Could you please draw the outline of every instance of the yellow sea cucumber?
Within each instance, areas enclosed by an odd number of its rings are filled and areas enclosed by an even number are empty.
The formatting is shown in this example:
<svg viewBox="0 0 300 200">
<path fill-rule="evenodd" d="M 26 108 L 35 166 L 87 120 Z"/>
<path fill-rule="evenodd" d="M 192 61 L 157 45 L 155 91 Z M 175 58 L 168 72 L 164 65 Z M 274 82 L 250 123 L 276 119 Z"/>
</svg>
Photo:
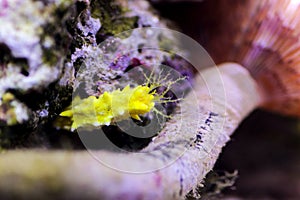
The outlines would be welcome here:
<svg viewBox="0 0 300 200">
<path fill-rule="evenodd" d="M 173 100 L 164 96 L 170 89 L 173 84 L 180 80 L 185 79 L 185 77 L 174 81 L 169 81 L 166 83 L 164 92 L 159 94 L 156 90 L 158 87 L 163 86 L 162 81 L 165 81 L 166 77 L 160 80 L 153 77 L 151 73 L 151 77 L 147 77 L 147 83 L 143 85 L 139 85 L 133 88 L 128 85 L 121 90 L 119 89 L 109 92 L 105 92 L 98 97 L 94 96 L 90 96 L 87 98 L 81 99 L 78 97 L 74 98 L 72 105 L 59 115 L 63 117 L 69 117 L 72 122 L 71 129 L 72 131 L 80 127 L 109 125 L 116 122 L 130 118 L 140 120 L 139 115 L 143 115 L 153 110 L 160 115 L 165 115 L 154 107 L 156 103 L 166 103 L 179 101 L 180 99 Z"/>
</svg>

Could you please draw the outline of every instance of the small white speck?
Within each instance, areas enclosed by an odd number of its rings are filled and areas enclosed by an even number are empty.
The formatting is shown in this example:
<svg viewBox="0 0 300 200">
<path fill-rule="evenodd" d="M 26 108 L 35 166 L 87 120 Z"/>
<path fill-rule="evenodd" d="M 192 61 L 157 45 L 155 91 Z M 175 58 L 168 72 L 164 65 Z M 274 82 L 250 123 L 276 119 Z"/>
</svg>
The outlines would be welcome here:
<svg viewBox="0 0 300 200">
<path fill-rule="evenodd" d="M 43 118 L 43 117 L 47 117 L 48 115 L 48 111 L 45 109 L 44 109 L 39 112 L 39 116 Z"/>
</svg>

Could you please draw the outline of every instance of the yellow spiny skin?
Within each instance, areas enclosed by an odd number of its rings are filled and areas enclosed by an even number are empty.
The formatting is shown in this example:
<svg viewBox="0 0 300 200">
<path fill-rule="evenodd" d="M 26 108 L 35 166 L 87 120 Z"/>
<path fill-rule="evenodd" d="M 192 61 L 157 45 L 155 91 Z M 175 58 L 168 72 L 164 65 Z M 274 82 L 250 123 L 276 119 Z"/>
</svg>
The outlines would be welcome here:
<svg viewBox="0 0 300 200">
<path fill-rule="evenodd" d="M 61 113 L 60 116 L 67 117 L 71 118 L 72 122 L 71 130 L 77 129 L 78 127 L 110 125 L 111 123 L 127 119 L 130 117 L 135 119 L 140 120 L 139 115 L 143 115 L 149 112 L 154 108 L 155 102 L 163 98 L 163 95 L 158 95 L 155 91 L 153 87 L 144 86 L 140 85 L 134 88 L 130 88 L 129 84 L 122 90 L 118 89 L 111 92 L 105 92 L 97 98 L 98 97 L 92 96 L 87 97 L 89 98 L 81 99 L 78 97 L 74 99 L 72 105 L 66 110 Z"/>
</svg>

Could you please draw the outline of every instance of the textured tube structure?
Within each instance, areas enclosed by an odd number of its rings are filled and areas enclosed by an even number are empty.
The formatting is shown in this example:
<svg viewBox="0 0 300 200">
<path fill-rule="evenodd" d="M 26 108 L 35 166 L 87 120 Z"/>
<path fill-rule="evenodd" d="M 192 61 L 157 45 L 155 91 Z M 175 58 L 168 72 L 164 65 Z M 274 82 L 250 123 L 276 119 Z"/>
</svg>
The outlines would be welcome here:
<svg viewBox="0 0 300 200">
<path fill-rule="evenodd" d="M 16 198 L 47 199 L 80 199 L 84 198 L 95 199 L 183 199 L 187 193 L 200 184 L 207 173 L 211 170 L 221 151 L 231 135 L 243 118 L 259 105 L 261 98 L 259 90 L 255 82 L 245 68 L 233 63 L 228 63 L 216 68 L 209 68 L 198 75 L 194 92 L 189 93 L 180 106 L 183 111 L 175 115 L 155 139 L 140 153 L 117 153 L 105 151 L 76 152 L 64 151 L 10 151 L 2 153 L 0 160 L 0 196 L 5 199 Z M 215 77 L 221 75 L 221 79 Z"/>
</svg>

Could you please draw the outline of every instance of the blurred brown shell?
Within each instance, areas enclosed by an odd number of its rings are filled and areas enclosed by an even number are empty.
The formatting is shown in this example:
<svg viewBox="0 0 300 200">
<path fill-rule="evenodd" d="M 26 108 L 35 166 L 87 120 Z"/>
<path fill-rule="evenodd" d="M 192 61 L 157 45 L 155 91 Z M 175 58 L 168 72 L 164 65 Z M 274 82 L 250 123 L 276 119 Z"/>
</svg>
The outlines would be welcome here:
<svg viewBox="0 0 300 200">
<path fill-rule="evenodd" d="M 250 7 L 249 21 L 242 24 L 241 33 L 235 39 L 233 48 L 229 58 L 238 62 L 247 68 L 252 73 L 253 77 L 259 81 L 265 93 L 265 101 L 263 107 L 286 114 L 300 116 L 300 43 L 299 39 L 300 29 L 300 1 L 296 0 L 268 0 L 262 1 L 254 0 Z"/>
<path fill-rule="evenodd" d="M 204 29 L 197 38 L 206 48 L 217 64 L 222 62 L 233 61 L 238 62 L 249 70 L 252 75 L 259 83 L 265 96 L 262 107 L 269 110 L 300 117 L 300 5 L 300 0 L 229 0 L 225 1 L 219 0 L 204 1 L 197 13 L 198 29 Z M 200 13 L 210 13 L 208 17 Z"/>
</svg>

